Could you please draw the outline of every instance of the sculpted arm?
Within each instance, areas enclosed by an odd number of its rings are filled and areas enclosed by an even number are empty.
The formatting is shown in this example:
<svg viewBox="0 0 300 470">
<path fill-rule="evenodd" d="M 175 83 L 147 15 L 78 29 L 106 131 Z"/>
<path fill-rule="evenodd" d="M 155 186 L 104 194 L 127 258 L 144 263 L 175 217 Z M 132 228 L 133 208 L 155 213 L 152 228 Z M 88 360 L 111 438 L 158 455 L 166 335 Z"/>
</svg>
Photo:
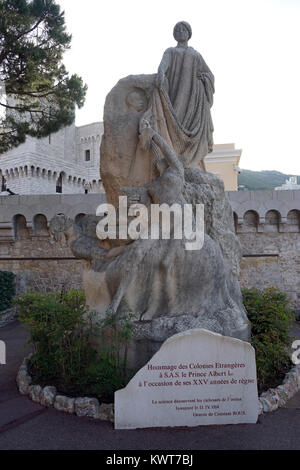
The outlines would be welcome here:
<svg viewBox="0 0 300 470">
<path fill-rule="evenodd" d="M 210 78 L 211 81 L 214 82 L 214 76 L 210 69 L 204 60 L 200 53 L 197 53 L 198 57 L 198 62 L 199 60 L 198 67 L 198 75 L 202 75 Z"/>
<path fill-rule="evenodd" d="M 149 149 L 152 144 L 156 145 L 161 151 L 169 166 L 169 167 L 173 168 L 177 170 L 181 173 L 184 173 L 183 166 L 178 157 L 175 153 L 169 146 L 163 138 L 152 128 L 147 120 L 142 119 L 141 124 L 140 139 L 142 143 L 143 148 Z"/>
<path fill-rule="evenodd" d="M 157 80 L 157 86 L 160 87 L 161 87 L 162 84 L 166 73 L 170 65 L 170 53 L 169 49 L 167 49 L 164 54 L 158 69 Z"/>
<path fill-rule="evenodd" d="M 159 134 L 154 131 L 153 132 L 153 136 L 152 138 L 154 143 L 159 147 L 169 166 L 170 167 L 175 169 L 179 171 L 182 175 L 184 171 L 183 166 L 179 159 L 175 153 L 169 146 L 166 142 Z"/>
<path fill-rule="evenodd" d="M 199 55 L 199 62 L 198 71 L 197 75 L 200 80 L 202 80 L 203 84 L 204 85 L 207 98 L 209 105 L 212 106 L 213 102 L 213 97 L 215 90 L 214 85 L 215 79 L 213 74 L 209 68 L 200 54 Z"/>
</svg>

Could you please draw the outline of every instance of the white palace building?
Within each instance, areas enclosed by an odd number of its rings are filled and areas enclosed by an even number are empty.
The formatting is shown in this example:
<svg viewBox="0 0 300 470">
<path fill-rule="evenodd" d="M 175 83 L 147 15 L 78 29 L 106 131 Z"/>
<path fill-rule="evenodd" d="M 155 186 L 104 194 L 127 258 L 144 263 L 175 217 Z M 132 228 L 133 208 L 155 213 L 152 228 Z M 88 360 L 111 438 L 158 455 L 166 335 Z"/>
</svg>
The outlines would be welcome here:
<svg viewBox="0 0 300 470">
<path fill-rule="evenodd" d="M 28 137 L 25 143 L 0 156 L 0 171 L 1 195 L 8 194 L 30 195 L 63 193 L 64 194 L 104 193 L 100 177 L 100 147 L 103 130 L 103 123 L 97 122 L 85 126 L 77 127 L 73 124 L 46 138 L 39 139 Z"/>
<path fill-rule="evenodd" d="M 0 155 L 0 195 L 6 195 L 14 194 L 21 195 L 43 195 L 60 193 L 65 194 L 104 193 L 100 175 L 100 146 L 104 128 L 102 121 L 78 127 L 73 124 L 46 138 L 39 139 L 27 137 L 26 142 L 4 154 Z M 239 163 L 242 151 L 235 149 L 234 144 L 215 145 L 213 153 L 207 156 L 205 161 L 207 170 L 219 176 L 224 182 L 226 191 L 237 191 L 238 184 Z"/>
</svg>

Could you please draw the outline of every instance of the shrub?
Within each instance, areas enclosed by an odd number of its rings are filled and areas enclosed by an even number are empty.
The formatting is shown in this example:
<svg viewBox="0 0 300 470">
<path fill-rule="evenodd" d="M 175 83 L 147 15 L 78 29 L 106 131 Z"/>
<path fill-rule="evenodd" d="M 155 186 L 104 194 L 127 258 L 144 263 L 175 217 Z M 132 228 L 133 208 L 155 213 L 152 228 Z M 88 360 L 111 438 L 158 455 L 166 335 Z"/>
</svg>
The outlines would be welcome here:
<svg viewBox="0 0 300 470">
<path fill-rule="evenodd" d="M 295 319 L 285 293 L 276 288 L 268 288 L 263 291 L 256 289 L 243 289 L 243 300 L 251 325 L 252 330 L 251 335 L 251 342 L 256 352 L 256 356 L 258 383 L 259 393 L 278 384 L 282 379 L 287 370 L 291 364 L 289 353 L 289 349 L 293 340 L 291 334 L 291 328 Z"/>
<path fill-rule="evenodd" d="M 132 336 L 133 328 L 133 314 L 127 306 L 127 311 L 120 316 L 113 313 L 107 312 L 104 320 L 98 324 L 98 360 L 92 362 L 88 370 L 89 376 L 93 378 L 94 383 L 90 385 L 90 390 L 96 395 L 113 399 L 113 392 L 125 386 L 131 375 L 127 368 L 127 349 L 128 343 Z"/>
<path fill-rule="evenodd" d="M 12 300 L 15 294 L 15 276 L 13 273 L 0 271 L 0 312 L 9 308 L 11 305 Z"/>
<path fill-rule="evenodd" d="M 122 348 L 126 351 L 126 342 L 129 338 L 131 330 L 129 326 L 130 322 L 126 315 L 121 320 L 110 314 L 104 322 L 96 322 L 96 314 L 88 311 L 85 305 L 85 297 L 83 291 L 72 291 L 65 292 L 54 292 L 46 294 L 38 293 L 32 293 L 24 295 L 15 301 L 20 308 L 20 320 L 30 331 L 30 343 L 33 347 L 34 354 L 30 362 L 32 374 L 36 383 L 44 385 L 55 385 L 60 392 L 76 396 L 96 396 L 101 399 L 110 400 L 115 390 L 123 387 L 125 383 L 125 365 L 121 353 Z"/>
</svg>

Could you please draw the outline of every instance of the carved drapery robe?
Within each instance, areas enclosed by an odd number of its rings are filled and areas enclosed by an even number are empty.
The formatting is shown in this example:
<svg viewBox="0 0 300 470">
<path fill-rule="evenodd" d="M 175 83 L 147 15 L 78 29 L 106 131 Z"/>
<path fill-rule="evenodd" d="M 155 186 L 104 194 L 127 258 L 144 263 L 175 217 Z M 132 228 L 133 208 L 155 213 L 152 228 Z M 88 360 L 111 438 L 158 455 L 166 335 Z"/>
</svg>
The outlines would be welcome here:
<svg viewBox="0 0 300 470">
<path fill-rule="evenodd" d="M 154 126 L 158 132 L 174 150 L 176 154 L 182 157 L 182 161 L 185 167 L 198 165 L 205 170 L 203 158 L 213 150 L 213 125 L 210 110 L 213 103 L 214 85 L 214 76 L 199 53 L 191 47 L 178 46 L 166 50 L 159 68 L 159 73 L 162 72 L 166 75 L 160 87 L 156 87 L 153 94 L 151 111 L 154 122 Z M 156 156 L 160 161 L 159 151 L 155 150 Z"/>
</svg>

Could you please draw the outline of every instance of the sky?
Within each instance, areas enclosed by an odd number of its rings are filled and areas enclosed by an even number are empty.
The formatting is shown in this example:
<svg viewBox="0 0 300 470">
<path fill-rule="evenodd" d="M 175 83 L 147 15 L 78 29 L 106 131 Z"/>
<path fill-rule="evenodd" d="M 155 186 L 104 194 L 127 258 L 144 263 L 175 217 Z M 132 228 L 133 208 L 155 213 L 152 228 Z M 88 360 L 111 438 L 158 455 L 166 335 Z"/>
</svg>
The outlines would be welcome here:
<svg viewBox="0 0 300 470">
<path fill-rule="evenodd" d="M 235 143 L 236 148 L 243 150 L 240 166 L 251 170 L 275 170 L 300 176 L 300 148 L 299 144 L 300 124 L 300 0 L 153 0 L 149 1 L 135 0 L 57 0 L 65 14 L 67 29 L 73 36 L 71 49 L 65 54 L 64 61 L 69 72 L 80 75 L 89 88 L 84 108 L 77 111 L 76 124 L 81 125 L 103 120 L 103 109 L 106 96 L 121 78 L 134 74 L 156 73 L 164 51 L 169 47 L 176 45 L 173 36 L 173 27 L 180 20 L 188 21 L 192 25 L 193 35 L 189 44 L 200 53 L 214 74 L 216 91 L 212 113 L 215 131 L 214 140 L 215 144 Z"/>
</svg>

